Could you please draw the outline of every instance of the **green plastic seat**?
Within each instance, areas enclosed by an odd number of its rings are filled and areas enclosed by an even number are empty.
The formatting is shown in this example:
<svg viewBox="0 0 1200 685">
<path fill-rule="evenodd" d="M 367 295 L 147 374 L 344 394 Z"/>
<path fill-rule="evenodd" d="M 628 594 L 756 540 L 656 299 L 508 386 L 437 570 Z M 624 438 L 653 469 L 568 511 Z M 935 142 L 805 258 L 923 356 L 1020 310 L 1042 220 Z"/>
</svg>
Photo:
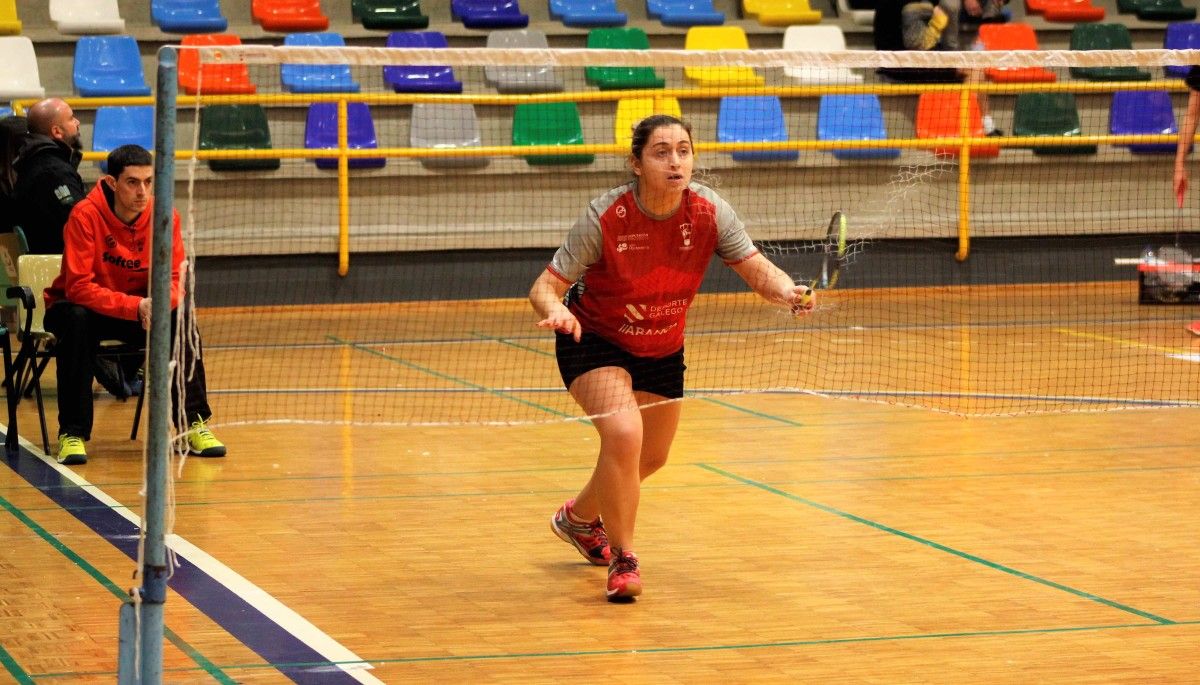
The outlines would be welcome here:
<svg viewBox="0 0 1200 685">
<path fill-rule="evenodd" d="M 1073 28 L 1070 43 L 1070 50 L 1132 50 L 1132 42 L 1126 25 L 1111 23 L 1105 24 L 1079 23 Z M 1149 72 L 1139 70 L 1135 67 L 1070 67 L 1071 77 L 1097 81 L 1141 81 L 1150 80 L 1151 76 Z"/>
<path fill-rule="evenodd" d="M 1193 7 L 1186 7 L 1178 0 L 1140 0 L 1136 12 L 1139 19 L 1151 21 L 1189 21 L 1195 19 L 1198 11 Z"/>
<path fill-rule="evenodd" d="M 604 90 L 663 88 L 666 81 L 657 75 L 653 67 L 585 67 L 585 77 L 588 83 Z M 588 32 L 587 47 L 593 49 L 619 49 L 648 50 L 650 46 L 646 32 L 639 28 L 596 28 Z"/>
<path fill-rule="evenodd" d="M 1017 96 L 1014 112 L 1014 136 L 1082 136 L 1081 123 L 1074 95 L 1070 93 L 1023 93 Z M 1036 155 L 1093 154 L 1097 153 L 1097 145 L 1089 146 L 1036 146 L 1032 148 Z"/>
<path fill-rule="evenodd" d="M 548 145 L 567 146 L 584 144 L 582 126 L 578 109 L 574 102 L 519 104 L 514 107 L 513 124 L 513 146 L 538 145 Z M 589 154 L 574 155 L 532 155 L 524 157 L 529 165 L 538 165 L 592 164 L 595 155 Z"/>
<path fill-rule="evenodd" d="M 202 108 L 200 119 L 199 150 L 256 150 L 273 148 L 265 109 L 258 105 L 212 105 Z M 272 170 L 280 168 L 280 159 L 267 159 L 207 160 L 211 170 L 220 171 Z"/>
<path fill-rule="evenodd" d="M 429 27 L 429 17 L 422 12 L 419 0 L 352 0 L 351 7 L 353 19 L 360 22 L 366 29 L 423 29 Z"/>
</svg>

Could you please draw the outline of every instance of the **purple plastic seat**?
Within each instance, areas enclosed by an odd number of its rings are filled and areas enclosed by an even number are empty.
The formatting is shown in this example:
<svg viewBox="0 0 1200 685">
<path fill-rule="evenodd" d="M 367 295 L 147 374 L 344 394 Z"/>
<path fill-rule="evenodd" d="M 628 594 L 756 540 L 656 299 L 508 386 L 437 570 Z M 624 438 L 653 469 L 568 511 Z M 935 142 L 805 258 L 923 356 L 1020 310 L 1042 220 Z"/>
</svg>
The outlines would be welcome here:
<svg viewBox="0 0 1200 685">
<path fill-rule="evenodd" d="M 529 25 L 529 16 L 521 12 L 518 0 L 451 0 L 451 11 L 453 16 L 464 23 L 464 27 L 478 29 L 507 28 L 523 28 Z"/>
<path fill-rule="evenodd" d="M 305 130 L 305 147 L 309 149 L 338 148 L 337 103 L 315 103 L 309 106 Z M 378 147 L 373 121 L 367 103 L 348 103 L 348 147 L 352 149 L 373 149 Z M 359 169 L 382 168 L 386 163 L 386 158 L 350 158 L 349 163 L 350 168 Z M 318 158 L 314 161 L 319 169 L 337 169 L 337 158 Z"/>
<path fill-rule="evenodd" d="M 1110 122 L 1110 130 L 1113 135 L 1160 134 L 1174 135 L 1178 133 L 1169 93 L 1162 91 L 1118 91 L 1113 94 L 1113 99 Z M 1176 152 L 1176 143 L 1148 143 L 1128 145 L 1130 152 L 1144 154 L 1167 154 Z"/>
<path fill-rule="evenodd" d="M 383 68 L 384 82 L 396 92 L 441 93 L 461 93 L 464 85 L 455 78 L 453 70 L 450 66 L 390 65 Z M 443 33 L 435 31 L 426 32 L 394 32 L 388 35 L 387 48 L 445 48 L 449 45 Z"/>
</svg>

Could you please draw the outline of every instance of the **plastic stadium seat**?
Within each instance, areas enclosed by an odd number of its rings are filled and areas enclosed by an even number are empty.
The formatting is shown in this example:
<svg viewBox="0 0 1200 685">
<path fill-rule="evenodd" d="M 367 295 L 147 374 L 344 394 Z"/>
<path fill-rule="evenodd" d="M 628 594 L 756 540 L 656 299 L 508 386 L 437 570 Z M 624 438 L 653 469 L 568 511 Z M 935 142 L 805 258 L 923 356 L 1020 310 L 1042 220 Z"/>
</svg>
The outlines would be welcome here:
<svg viewBox="0 0 1200 685">
<path fill-rule="evenodd" d="M 243 64 L 205 64 L 201 71 L 199 55 L 193 50 L 185 49 L 189 47 L 240 45 L 241 41 L 238 36 L 227 34 L 201 34 L 186 36 L 182 39 L 178 62 L 178 72 L 179 86 L 185 93 L 193 95 L 202 92 L 209 95 L 216 94 L 252 94 L 256 92 L 255 85 L 250 81 L 248 67 Z"/>
<path fill-rule="evenodd" d="M 419 0 L 352 0 L 352 14 L 354 19 L 362 24 L 364 28 L 389 30 L 398 29 L 423 29 L 429 26 L 429 17 L 422 12 Z"/>
<path fill-rule="evenodd" d="M 1185 7 L 1179 0 L 1118 0 L 1118 12 L 1136 14 L 1139 19 L 1151 21 L 1182 21 L 1191 20 L 1196 17 L 1196 8 Z"/>
<path fill-rule="evenodd" d="M 818 140 L 884 140 L 888 138 L 879 97 L 873 94 L 855 94 L 851 95 L 824 95 L 820 99 L 817 128 Z M 843 149 L 830 151 L 835 158 L 844 160 L 876 158 L 896 158 L 902 153 L 898 148 L 881 149 Z"/>
<path fill-rule="evenodd" d="M 783 50 L 824 52 L 846 50 L 845 37 L 840 27 L 831 25 L 819 26 L 790 26 L 784 31 Z M 862 82 L 863 76 L 845 67 L 785 67 L 784 74 L 803 83 L 844 84 Z"/>
<path fill-rule="evenodd" d="M 136 144 L 150 150 L 154 149 L 154 106 L 141 106 L 119 107 L 106 106 L 97 108 L 95 116 L 92 149 L 97 152 L 107 152 L 126 144 Z M 103 173 L 107 173 L 107 163 L 102 160 L 97 163 Z"/>
<path fill-rule="evenodd" d="M 305 130 L 305 147 L 309 149 L 330 148 L 338 148 L 337 103 L 315 103 L 309 106 Z M 378 147 L 373 121 L 367 103 L 348 103 L 347 119 L 348 137 L 347 144 L 350 149 L 373 149 Z M 359 169 L 379 168 L 385 166 L 387 158 L 350 158 L 348 167 Z M 316 158 L 316 166 L 321 169 L 338 169 L 338 158 Z"/>
<path fill-rule="evenodd" d="M 1027 24 L 1014 22 L 1015 23 L 986 23 L 979 26 L 978 37 L 986 50 L 1040 50 L 1034 28 Z M 986 68 L 985 73 L 989 80 L 1006 83 L 1029 82 L 1052 82 L 1056 80 L 1056 75 L 1047 69 L 1036 67 L 1023 68 Z"/>
<path fill-rule="evenodd" d="M 738 96 L 720 98 L 717 131 L 718 142 L 785 142 L 789 140 L 787 128 L 779 98 L 774 96 Z M 738 162 L 793 161 L 799 158 L 799 150 L 766 150 L 762 151 L 736 151 L 731 153 L 733 160 Z"/>
<path fill-rule="evenodd" d="M 16 8 L 15 0 L 0 0 L 0 35 L 17 35 L 21 34 L 23 25 L 18 16 Z"/>
<path fill-rule="evenodd" d="M 1169 24 L 1166 28 L 1164 39 L 1164 49 L 1200 49 L 1200 23 L 1185 23 L 1181 22 Z M 1191 66 L 1166 66 L 1165 71 L 1168 77 L 1182 78 L 1186 76 Z"/>
<path fill-rule="evenodd" d="M 512 145 L 516 146 L 539 145 L 574 146 L 585 144 L 579 112 L 575 103 L 567 102 L 515 104 L 513 115 Z M 574 155 L 532 155 L 524 157 L 529 165 L 591 164 L 594 160 L 594 154 L 578 154 Z"/>
<path fill-rule="evenodd" d="M 481 29 L 523 28 L 529 25 L 529 18 L 527 14 L 522 13 L 517 0 L 451 0 L 451 12 L 454 17 L 462 22 L 466 28 Z"/>
<path fill-rule="evenodd" d="M 1027 12 L 1035 14 L 1041 14 L 1046 21 L 1071 23 L 1100 21 L 1104 18 L 1105 12 L 1104 8 L 1093 5 L 1091 0 L 1026 0 Z"/>
<path fill-rule="evenodd" d="M 873 26 L 875 11 L 875 4 L 874 0 L 836 0 L 837 16 L 849 16 L 852 22 L 858 25 Z"/>
<path fill-rule="evenodd" d="M 1132 40 L 1127 27 L 1123 24 L 1109 23 L 1107 24 L 1078 24 L 1073 28 L 1070 41 L 1070 50 L 1132 50 Z M 1139 81 L 1148 80 L 1152 77 L 1149 72 L 1138 70 L 1135 66 L 1123 67 L 1070 67 L 1070 73 L 1073 77 L 1097 81 Z"/>
<path fill-rule="evenodd" d="M 1070 93 L 1021 93 L 1017 97 L 1014 109 L 1014 136 L 1051 136 L 1058 137 L 1082 135 L 1081 122 L 1074 95 Z M 1097 152 L 1097 145 L 1088 146 L 1034 146 L 1033 150 L 1036 155 L 1061 154 L 1093 154 Z"/>
<path fill-rule="evenodd" d="M 320 0 L 252 0 L 252 17 L 265 31 L 280 32 L 304 32 L 325 31 L 329 26 L 329 18 L 322 12 Z"/>
<path fill-rule="evenodd" d="M 653 67 L 600 67 L 585 67 L 585 76 L 588 83 L 596 86 L 603 90 L 653 88 L 662 88 L 665 84 L 664 79 L 658 76 Z M 649 50 L 649 42 L 645 31 L 640 28 L 597 28 L 588 32 L 587 47 L 593 49 L 624 49 Z"/>
<path fill-rule="evenodd" d="M 1110 132 L 1115 135 L 1160 134 L 1174 134 L 1178 133 L 1169 93 L 1162 91 L 1118 91 L 1113 94 L 1112 109 L 1110 115 Z M 1175 153 L 1176 143 L 1129 144 L 1130 152 L 1141 154 Z"/>
<path fill-rule="evenodd" d="M 0 100 L 10 100 L 20 98 L 42 98 L 46 93 L 41 84 L 37 60 L 33 44 L 30 39 L 24 36 L 0 36 L 0 61 L 5 67 L 0 74 Z"/>
<path fill-rule="evenodd" d="M 930 92 L 919 95 L 916 118 L 916 137 L 922 139 L 952 137 L 958 137 L 960 132 L 959 114 L 960 110 L 960 94 L 952 92 Z M 970 95 L 968 107 L 969 135 L 985 141 L 978 98 L 974 93 Z M 970 144 L 971 158 L 984 157 L 997 157 L 1001 149 L 997 145 Z M 934 154 L 942 156 L 957 156 L 961 150 L 958 146 L 943 148 L 934 148 Z"/>
<path fill-rule="evenodd" d="M 226 30 L 229 23 L 221 11 L 218 0 L 151 0 L 151 16 L 153 23 L 165 32 L 184 33 L 218 33 Z"/>
<path fill-rule="evenodd" d="M 10 106 L 4 105 L 0 105 L 0 118 L 1 118 L 13 115 L 13 110 Z"/>
<path fill-rule="evenodd" d="M 618 10 L 615 0 L 549 0 L 549 9 L 551 17 L 560 21 L 566 26 L 575 27 L 622 26 L 627 22 L 628 18 L 626 14 Z"/>
<path fill-rule="evenodd" d="M 737 26 L 697 26 L 688 29 L 685 41 L 685 50 L 749 50 L 748 41 L 744 30 Z M 701 86 L 761 86 L 764 82 L 762 77 L 749 67 L 684 67 L 684 75 Z"/>
<path fill-rule="evenodd" d="M 808 0 L 743 0 L 742 4 L 744 12 L 749 15 L 756 15 L 758 22 L 763 25 L 772 26 L 789 26 L 799 24 L 818 24 L 822 18 L 822 13 L 812 8 Z"/>
<path fill-rule="evenodd" d="M 152 91 L 146 82 L 138 44 L 132 36 L 117 36 L 85 36 L 80 38 L 76 45 L 73 72 L 74 85 L 79 94 L 84 97 L 127 96 L 146 96 Z"/>
<path fill-rule="evenodd" d="M 281 68 L 281 81 L 286 91 L 297 93 L 325 93 L 329 92 L 358 93 L 361 87 L 353 78 L 349 64 L 314 65 L 306 64 L 282 64 Z M 317 46 L 336 47 L 346 45 L 343 37 L 337 33 L 295 33 L 285 36 L 284 46 Z"/>
<path fill-rule="evenodd" d="M 413 105 L 410 132 L 410 146 L 415 148 L 460 149 L 482 146 L 480 130 L 473 104 L 428 104 L 418 103 Z M 465 154 L 461 156 L 419 158 L 424 166 L 431 168 L 475 168 L 488 166 L 489 157 Z"/>
<path fill-rule="evenodd" d="M 250 150 L 273 149 L 266 112 L 260 105 L 207 105 L 200 110 L 199 150 Z M 277 158 L 260 159 L 209 159 L 208 164 L 213 171 L 272 170 L 280 168 L 282 162 Z"/>
<path fill-rule="evenodd" d="M 384 66 L 383 73 L 385 83 L 397 92 L 461 93 L 464 85 L 455 78 L 454 70 L 449 66 L 409 65 Z M 408 47 L 445 48 L 449 45 L 443 33 L 435 31 L 425 32 L 394 32 L 388 35 L 387 47 Z"/>
<path fill-rule="evenodd" d="M 514 66 L 485 66 L 485 79 L 489 85 L 502 93 L 524 93 L 555 92 L 563 90 L 564 85 L 555 68 L 549 66 L 523 65 Z M 490 32 L 487 38 L 487 47 L 500 49 L 515 48 L 548 48 L 546 37 L 542 31 L 533 29 L 520 29 L 518 30 L 499 30 Z"/>
<path fill-rule="evenodd" d="M 614 120 L 614 139 L 616 143 L 626 148 L 630 146 L 632 139 L 632 133 L 634 126 L 647 117 L 656 114 L 667 114 L 678 118 L 682 118 L 681 108 L 677 99 L 673 97 L 655 97 L 651 98 L 624 98 L 618 101 L 616 113 Z"/>
<path fill-rule="evenodd" d="M 664 25 L 681 27 L 722 25 L 725 20 L 725 15 L 714 8 L 711 0 L 647 0 L 647 12 L 650 17 L 658 20 Z"/>
<path fill-rule="evenodd" d="M 117 0 L 49 0 L 49 14 L 58 31 L 65 34 L 119 33 L 124 31 L 125 23 L 120 14 Z"/>
</svg>

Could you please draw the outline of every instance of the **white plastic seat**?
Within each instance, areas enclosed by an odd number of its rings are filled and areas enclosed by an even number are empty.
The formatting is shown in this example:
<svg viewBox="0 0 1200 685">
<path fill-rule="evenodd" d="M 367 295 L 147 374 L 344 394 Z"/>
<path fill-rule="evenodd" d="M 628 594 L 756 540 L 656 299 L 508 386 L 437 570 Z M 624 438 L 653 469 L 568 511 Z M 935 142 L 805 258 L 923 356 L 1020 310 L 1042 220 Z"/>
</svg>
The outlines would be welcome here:
<svg viewBox="0 0 1200 685">
<path fill-rule="evenodd" d="M 840 27 L 829 25 L 810 25 L 808 26 L 789 26 L 785 31 L 783 42 L 783 49 L 788 50 L 822 52 L 846 50 L 845 37 Z M 786 75 L 804 83 L 839 84 L 862 83 L 863 76 L 846 67 L 788 67 L 784 70 Z"/>
<path fill-rule="evenodd" d="M 41 98 L 45 96 L 45 90 L 41 84 L 37 60 L 32 41 L 24 36 L 1 36 L 0 41 L 0 63 L 5 67 L 0 73 L 0 100 L 8 100 L 20 98 Z"/>
<path fill-rule="evenodd" d="M 501 93 L 533 93 L 562 91 L 565 86 L 555 67 L 535 65 L 514 65 L 512 66 L 485 66 L 485 81 Z M 543 49 L 548 47 L 545 33 L 535 29 L 520 29 L 518 30 L 494 30 L 489 33 L 486 42 L 487 47 L 500 49 L 521 48 Z"/>
<path fill-rule="evenodd" d="M 66 34 L 99 34 L 124 32 L 125 23 L 120 14 L 117 0 L 49 0 L 49 13 L 59 32 Z"/>
<path fill-rule="evenodd" d="M 837 8 L 839 16 L 844 17 L 849 16 L 854 23 L 860 25 L 873 26 L 875 10 L 860 10 L 852 8 L 848 0 L 837 0 Z"/>
</svg>

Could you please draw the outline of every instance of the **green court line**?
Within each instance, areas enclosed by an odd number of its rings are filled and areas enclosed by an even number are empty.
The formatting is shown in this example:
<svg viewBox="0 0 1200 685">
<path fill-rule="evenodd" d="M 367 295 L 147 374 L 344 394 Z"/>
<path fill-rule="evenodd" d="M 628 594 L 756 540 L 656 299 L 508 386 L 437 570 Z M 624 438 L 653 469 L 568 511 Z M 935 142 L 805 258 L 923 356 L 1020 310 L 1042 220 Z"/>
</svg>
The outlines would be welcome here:
<svg viewBox="0 0 1200 685">
<path fill-rule="evenodd" d="M 3 497 L 0 497 L 0 507 L 7 511 L 57 551 L 62 554 L 111 593 L 123 601 L 128 599 L 128 593 L 114 583 L 95 567 L 52 534 Z M 221 671 L 219 667 L 209 660 L 170 629 L 164 626 L 164 636 L 174 645 L 190 657 L 206 672 L 214 679 L 225 685 L 235 685 L 237 682 Z M 116 611 L 113 618 L 116 620 Z"/>
<path fill-rule="evenodd" d="M 33 685 L 35 682 L 31 676 L 23 670 L 6 650 L 0 644 L 0 665 L 3 665 L 6 671 L 21 685 Z"/>
<path fill-rule="evenodd" d="M 890 534 L 898 536 L 1011 575 L 1056 589 L 1095 602 L 1163 624 L 1172 624 L 1176 622 L 1096 595 L 1026 573 L 941 544 L 925 538 L 821 504 L 760 482 L 731 473 L 707 464 L 696 464 L 701 468 L 725 477 L 848 520 L 865 525 Z"/>
</svg>

